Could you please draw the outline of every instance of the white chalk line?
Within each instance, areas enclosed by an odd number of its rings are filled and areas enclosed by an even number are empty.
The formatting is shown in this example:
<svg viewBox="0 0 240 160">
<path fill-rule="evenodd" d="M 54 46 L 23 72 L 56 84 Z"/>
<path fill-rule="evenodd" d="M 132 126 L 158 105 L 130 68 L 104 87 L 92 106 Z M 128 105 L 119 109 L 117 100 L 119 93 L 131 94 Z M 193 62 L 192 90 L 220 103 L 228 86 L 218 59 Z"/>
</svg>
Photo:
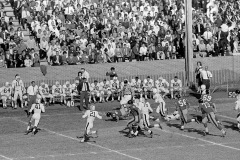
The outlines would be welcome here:
<svg viewBox="0 0 240 160">
<path fill-rule="evenodd" d="M 13 160 L 13 159 L 0 154 L 0 158 L 3 158 L 5 160 Z"/>
<path fill-rule="evenodd" d="M 104 149 L 118 154 L 129 158 L 137 160 L 141 160 L 141 159 L 127 154 L 119 152 L 120 151 L 110 149 L 110 148 L 105 147 L 100 145 L 87 142 L 88 145 L 89 143 L 89 145 Z M 41 128 L 43 129 L 50 133 L 63 137 L 74 140 L 79 142 L 79 139 L 69 136 L 56 132 L 50 130 L 45 128 Z M 29 124 L 28 123 L 18 119 L 13 118 L 14 120 L 25 124 Z"/>
</svg>

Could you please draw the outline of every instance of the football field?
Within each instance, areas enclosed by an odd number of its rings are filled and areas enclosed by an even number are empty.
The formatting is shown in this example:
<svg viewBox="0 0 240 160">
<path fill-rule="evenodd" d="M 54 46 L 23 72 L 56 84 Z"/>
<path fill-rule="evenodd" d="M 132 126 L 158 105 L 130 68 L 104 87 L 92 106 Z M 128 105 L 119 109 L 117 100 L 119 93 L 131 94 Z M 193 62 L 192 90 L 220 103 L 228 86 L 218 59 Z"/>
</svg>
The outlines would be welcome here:
<svg viewBox="0 0 240 160">
<path fill-rule="evenodd" d="M 23 135 L 28 123 L 28 119 L 22 109 L 14 110 L 9 108 L 6 110 L 0 109 L 0 160 L 92 160 L 169 160 L 239 160 L 240 154 L 240 134 L 236 127 L 236 122 L 235 118 L 237 113 L 233 110 L 235 99 L 226 98 L 226 93 L 216 93 L 212 96 L 215 97 L 218 112 L 217 114 L 227 132 L 226 138 L 221 137 L 221 132 L 209 123 L 209 131 L 211 135 L 203 136 L 203 132 L 204 128 L 202 124 L 192 123 L 186 125 L 184 131 L 180 131 L 180 121 L 177 120 L 163 123 L 163 129 L 157 128 L 152 128 L 153 133 L 153 138 L 149 138 L 147 133 L 134 138 L 130 138 L 126 137 L 126 133 L 121 131 L 125 128 L 127 122 L 126 120 L 115 122 L 107 120 L 108 119 L 105 115 L 103 120 L 96 119 L 93 127 L 99 130 L 99 138 L 92 138 L 90 142 L 80 143 L 76 136 L 82 136 L 87 119 L 82 119 L 83 112 L 81 112 L 75 107 L 68 108 L 58 105 L 47 107 L 45 112 L 42 116 L 39 126 L 42 129 L 34 136 L 30 135 Z M 107 112 L 119 107 L 119 102 L 115 101 L 101 104 L 96 103 L 96 108 L 102 116 Z M 174 105 L 172 100 L 166 100 L 166 106 L 171 114 L 174 110 Z M 193 97 L 187 97 L 192 105 L 197 105 L 197 100 Z M 199 115 L 201 114 L 191 109 L 190 116 Z M 156 110 L 156 104 L 150 101 L 153 109 Z M 158 123 L 151 120 L 151 124 Z"/>
</svg>

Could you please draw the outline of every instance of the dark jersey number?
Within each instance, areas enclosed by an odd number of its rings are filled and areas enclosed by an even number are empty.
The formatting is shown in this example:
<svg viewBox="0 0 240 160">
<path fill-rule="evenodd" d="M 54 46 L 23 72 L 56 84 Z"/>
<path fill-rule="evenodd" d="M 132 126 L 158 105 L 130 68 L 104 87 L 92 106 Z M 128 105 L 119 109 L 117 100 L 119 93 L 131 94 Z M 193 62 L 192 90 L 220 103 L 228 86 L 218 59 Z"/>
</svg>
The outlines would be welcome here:
<svg viewBox="0 0 240 160">
<path fill-rule="evenodd" d="M 90 116 L 95 117 L 95 112 L 91 111 L 90 112 Z"/>
<path fill-rule="evenodd" d="M 35 107 L 36 109 L 40 109 L 40 104 L 36 104 Z"/>
</svg>

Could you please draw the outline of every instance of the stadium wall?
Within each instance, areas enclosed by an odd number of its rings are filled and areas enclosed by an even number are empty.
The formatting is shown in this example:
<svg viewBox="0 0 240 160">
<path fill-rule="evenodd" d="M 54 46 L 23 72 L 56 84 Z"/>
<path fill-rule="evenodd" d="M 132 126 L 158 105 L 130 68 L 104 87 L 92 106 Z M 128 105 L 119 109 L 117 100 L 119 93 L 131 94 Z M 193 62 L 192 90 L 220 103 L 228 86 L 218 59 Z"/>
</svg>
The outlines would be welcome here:
<svg viewBox="0 0 240 160">
<path fill-rule="evenodd" d="M 175 60 L 153 61 L 115 63 L 95 64 L 91 64 L 68 66 L 47 66 L 47 75 L 45 76 L 42 74 L 39 67 L 23 68 L 1 69 L 0 72 L 0 84 L 4 83 L 7 81 L 11 82 L 16 74 L 20 74 L 21 77 L 26 84 L 34 80 L 38 82 L 44 81 L 51 84 L 55 82 L 56 80 L 63 81 L 69 80 L 73 81 L 77 74 L 83 66 L 90 74 L 91 80 L 96 79 L 101 80 L 109 77 L 106 77 L 106 72 L 110 70 L 110 67 L 115 67 L 117 72 L 120 79 L 129 78 L 136 76 L 138 76 L 143 79 L 148 75 L 153 77 L 153 79 L 157 79 L 160 75 L 168 80 L 172 79 L 176 74 L 184 81 L 185 62 L 184 59 L 179 59 Z M 200 61 L 203 63 L 203 66 L 208 66 L 210 71 L 212 71 L 214 75 L 212 81 L 212 83 L 220 84 L 229 81 L 235 81 L 239 79 L 240 67 L 240 56 L 229 56 L 227 57 L 211 57 L 205 58 L 193 59 L 193 63 L 192 67 L 194 71 L 197 62 Z M 193 72 L 192 77 L 194 80 L 194 74 Z"/>
</svg>

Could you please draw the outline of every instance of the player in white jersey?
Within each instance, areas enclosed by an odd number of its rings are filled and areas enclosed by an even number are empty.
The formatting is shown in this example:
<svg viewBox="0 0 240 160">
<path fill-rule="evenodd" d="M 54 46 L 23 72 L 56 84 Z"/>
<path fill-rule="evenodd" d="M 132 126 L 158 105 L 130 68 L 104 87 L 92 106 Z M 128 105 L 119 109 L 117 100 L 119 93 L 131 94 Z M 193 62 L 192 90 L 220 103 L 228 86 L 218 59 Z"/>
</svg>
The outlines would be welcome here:
<svg viewBox="0 0 240 160">
<path fill-rule="evenodd" d="M 140 111 L 142 116 L 142 120 L 141 120 L 143 124 L 145 130 L 150 134 L 150 135 L 152 139 L 152 136 L 153 132 L 149 129 L 151 126 L 150 121 L 149 123 L 149 119 L 150 115 L 149 114 L 153 112 L 153 109 L 151 107 L 149 102 L 145 102 L 145 99 L 144 98 L 140 98 L 140 101 L 138 105 L 137 105 Z"/>
<path fill-rule="evenodd" d="M 151 78 L 150 80 L 150 76 L 148 76 L 147 79 L 144 79 L 143 84 L 143 88 L 145 99 L 148 99 L 147 95 L 150 94 L 150 99 L 151 97 L 152 90 L 154 86 L 154 82 Z"/>
<path fill-rule="evenodd" d="M 100 93 L 103 100 L 104 102 L 105 96 L 106 95 L 107 95 L 106 100 L 107 101 L 108 101 L 112 93 L 111 94 L 110 82 L 105 79 L 100 83 L 100 89 L 101 89 Z"/>
<path fill-rule="evenodd" d="M 172 100 L 173 98 L 177 99 L 176 96 L 177 95 L 183 96 L 182 95 L 182 81 L 179 79 L 178 78 L 176 75 L 173 80 L 172 78 L 170 85 L 171 96 Z"/>
<path fill-rule="evenodd" d="M 73 100 L 72 89 L 72 87 L 69 81 L 67 81 L 63 86 L 63 94 L 64 104 L 68 103 L 67 102 L 66 97 L 71 97 L 71 102 Z"/>
<path fill-rule="evenodd" d="M 54 102 L 53 101 L 53 98 L 52 94 L 49 93 L 49 89 L 48 85 L 43 82 L 42 82 L 39 88 L 39 92 L 45 104 L 47 104 L 47 102 L 46 98 L 50 98 L 50 103 Z"/>
<path fill-rule="evenodd" d="M 19 96 L 21 103 L 21 108 L 23 108 L 23 95 L 24 85 L 22 80 L 21 80 L 19 75 L 18 74 L 14 77 L 17 79 L 13 80 L 12 85 L 12 87 L 14 95 L 13 99 L 14 101 L 15 106 L 14 109 L 17 109 L 17 100 Z"/>
<path fill-rule="evenodd" d="M 124 80 L 124 85 L 121 92 L 122 96 L 122 98 L 120 102 L 120 105 L 125 105 L 127 104 L 129 100 L 133 99 L 135 94 L 133 89 L 131 88 L 130 84 L 129 84 L 127 79 Z"/>
<path fill-rule="evenodd" d="M 163 99 L 169 92 L 169 84 L 163 77 L 159 77 L 159 78 L 156 82 L 155 80 L 155 85 L 159 92 L 159 93 L 163 92 L 164 94 L 163 95 Z"/>
<path fill-rule="evenodd" d="M 94 83 L 91 84 L 90 91 L 90 96 L 89 101 L 91 101 L 92 97 L 95 104 L 97 102 L 96 99 L 96 98 L 100 98 L 100 102 L 102 102 L 102 97 L 100 95 L 100 85 L 97 80 L 94 80 Z"/>
<path fill-rule="evenodd" d="M 236 104 L 234 108 L 237 112 L 238 110 L 237 121 L 238 122 L 237 126 L 240 132 L 240 92 L 238 89 L 235 93 L 237 94 L 237 99 Z"/>
<path fill-rule="evenodd" d="M 41 102 L 41 97 L 42 96 L 38 95 L 37 94 L 36 103 L 32 104 L 30 111 L 29 109 L 29 113 L 30 113 L 34 112 L 29 122 L 26 133 L 25 133 L 26 135 L 32 131 L 33 135 L 35 135 L 37 131 L 37 127 L 39 123 L 41 117 L 41 113 L 44 113 L 45 112 L 45 108 L 43 104 Z M 33 128 L 31 131 L 31 127 L 33 126 Z"/>
<path fill-rule="evenodd" d="M 55 101 L 56 97 L 60 97 L 60 101 L 62 104 L 63 100 L 62 87 L 58 81 L 57 81 L 55 85 L 53 85 L 52 90 L 53 99 L 53 103 L 55 103 Z"/>
<path fill-rule="evenodd" d="M 77 88 L 79 84 L 79 80 L 75 80 L 75 83 L 71 85 L 72 89 L 72 95 L 73 97 L 78 95 L 79 94 Z"/>
<path fill-rule="evenodd" d="M 114 101 L 114 96 L 117 95 L 119 102 L 120 100 L 120 86 L 119 81 L 116 76 L 115 78 L 114 76 L 113 80 L 110 80 L 110 86 L 112 94 L 112 101 Z"/>
<path fill-rule="evenodd" d="M 161 95 L 161 93 L 160 95 L 155 87 L 153 90 L 153 98 L 158 105 L 157 109 L 156 110 L 157 113 L 160 114 L 160 117 L 159 122 L 160 120 L 161 119 L 162 119 L 166 116 L 166 112 L 167 110 L 165 106 L 166 104 Z M 161 128 L 161 126 L 159 123 L 159 127 Z"/>
<path fill-rule="evenodd" d="M 96 106 L 92 105 L 91 104 L 90 109 L 89 111 L 88 109 L 82 117 L 83 118 L 87 118 L 87 124 L 86 122 L 85 132 L 83 137 L 81 141 L 81 142 L 85 142 L 89 140 L 89 136 L 92 134 L 96 134 L 97 136 L 97 131 L 91 131 L 91 130 L 93 127 L 93 123 L 96 117 L 99 119 L 102 119 L 102 116 L 99 115 L 98 111 L 95 111 L 95 107 Z"/>
<path fill-rule="evenodd" d="M 135 94 L 140 94 L 141 96 L 142 92 L 142 86 L 141 88 L 142 84 L 142 83 L 140 79 L 138 78 L 140 77 L 135 77 L 135 79 L 132 79 L 131 82 L 131 86 L 134 90 Z"/>
<path fill-rule="evenodd" d="M 6 105 L 7 100 L 11 100 L 12 102 L 12 95 L 11 97 L 12 92 L 12 88 L 9 83 L 10 82 L 6 82 L 5 84 L 6 85 L 2 87 L 1 90 L 1 97 L 3 105 L 3 108 L 6 109 L 7 107 L 7 103 Z M 12 103 L 11 104 L 12 106 Z"/>
</svg>

